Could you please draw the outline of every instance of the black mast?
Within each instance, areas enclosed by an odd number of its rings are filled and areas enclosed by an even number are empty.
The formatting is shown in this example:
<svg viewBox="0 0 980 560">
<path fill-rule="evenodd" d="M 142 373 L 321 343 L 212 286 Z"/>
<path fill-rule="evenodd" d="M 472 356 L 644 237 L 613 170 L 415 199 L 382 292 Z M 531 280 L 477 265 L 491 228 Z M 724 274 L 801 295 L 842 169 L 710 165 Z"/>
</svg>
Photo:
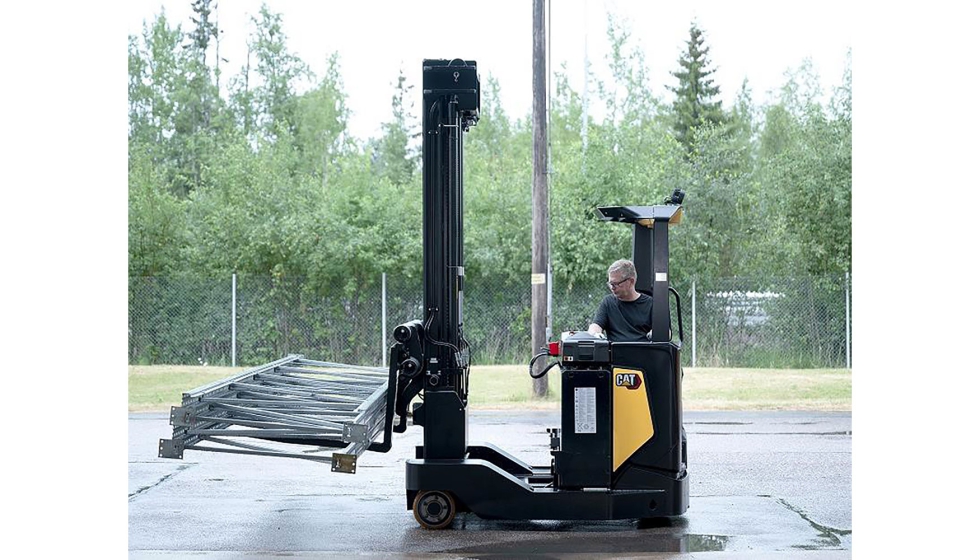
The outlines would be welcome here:
<svg viewBox="0 0 980 560">
<path fill-rule="evenodd" d="M 469 362 L 469 352 L 462 332 L 463 320 L 463 160 L 462 133 L 479 120 L 480 90 L 476 61 L 451 60 L 424 60 L 423 65 L 423 256 L 425 365 L 425 404 L 416 414 L 416 423 L 425 422 L 424 453 L 428 459 L 461 458 L 466 452 L 466 384 Z"/>
</svg>

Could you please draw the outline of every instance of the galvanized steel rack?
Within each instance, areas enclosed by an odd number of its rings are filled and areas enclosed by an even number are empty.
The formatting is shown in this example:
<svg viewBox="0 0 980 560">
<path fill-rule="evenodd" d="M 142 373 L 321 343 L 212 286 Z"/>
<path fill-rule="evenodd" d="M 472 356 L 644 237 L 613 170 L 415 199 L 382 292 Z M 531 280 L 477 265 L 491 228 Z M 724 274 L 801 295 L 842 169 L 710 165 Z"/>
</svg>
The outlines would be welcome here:
<svg viewBox="0 0 980 560">
<path fill-rule="evenodd" d="M 184 450 L 192 450 L 297 458 L 330 463 L 333 472 L 355 473 L 357 459 L 365 450 L 384 451 L 389 450 L 393 410 L 393 391 L 389 392 L 390 373 L 383 369 L 309 360 L 300 355 L 289 355 L 283 359 L 265 364 L 183 394 L 181 406 L 171 408 L 170 423 L 174 426 L 173 439 L 160 439 L 159 457 L 182 459 Z"/>
</svg>

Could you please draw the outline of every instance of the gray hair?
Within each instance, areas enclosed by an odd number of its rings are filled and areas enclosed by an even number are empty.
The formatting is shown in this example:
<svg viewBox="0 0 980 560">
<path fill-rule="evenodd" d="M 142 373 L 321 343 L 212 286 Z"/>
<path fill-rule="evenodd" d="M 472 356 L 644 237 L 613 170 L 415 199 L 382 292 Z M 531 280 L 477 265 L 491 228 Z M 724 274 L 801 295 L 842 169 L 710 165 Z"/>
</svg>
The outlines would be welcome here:
<svg viewBox="0 0 980 560">
<path fill-rule="evenodd" d="M 625 259 L 621 259 L 614 262 L 608 269 L 607 274 L 612 275 L 616 272 L 622 279 L 631 278 L 636 278 L 636 272 L 634 264 L 629 260 Z"/>
</svg>

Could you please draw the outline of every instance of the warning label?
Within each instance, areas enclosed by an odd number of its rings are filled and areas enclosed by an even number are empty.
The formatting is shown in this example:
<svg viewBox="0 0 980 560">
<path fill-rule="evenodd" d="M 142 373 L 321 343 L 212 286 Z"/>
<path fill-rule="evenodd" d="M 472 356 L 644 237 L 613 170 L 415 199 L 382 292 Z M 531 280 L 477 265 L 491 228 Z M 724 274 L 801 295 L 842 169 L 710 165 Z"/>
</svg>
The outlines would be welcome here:
<svg viewBox="0 0 980 560">
<path fill-rule="evenodd" d="M 576 387 L 574 395 L 574 413 L 575 433 L 596 433 L 596 387 Z"/>
</svg>

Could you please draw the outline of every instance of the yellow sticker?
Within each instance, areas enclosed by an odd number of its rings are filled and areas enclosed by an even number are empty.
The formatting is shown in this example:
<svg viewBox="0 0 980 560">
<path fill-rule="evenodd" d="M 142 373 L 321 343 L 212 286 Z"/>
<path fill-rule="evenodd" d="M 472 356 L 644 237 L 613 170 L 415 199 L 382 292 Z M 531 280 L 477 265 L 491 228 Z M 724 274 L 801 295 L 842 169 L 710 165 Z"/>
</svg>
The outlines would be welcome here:
<svg viewBox="0 0 980 560">
<path fill-rule="evenodd" d="M 647 380 L 643 371 L 616 367 L 613 371 L 613 470 L 617 469 L 644 444 L 654 436 L 654 429 L 646 385 Z"/>
</svg>

